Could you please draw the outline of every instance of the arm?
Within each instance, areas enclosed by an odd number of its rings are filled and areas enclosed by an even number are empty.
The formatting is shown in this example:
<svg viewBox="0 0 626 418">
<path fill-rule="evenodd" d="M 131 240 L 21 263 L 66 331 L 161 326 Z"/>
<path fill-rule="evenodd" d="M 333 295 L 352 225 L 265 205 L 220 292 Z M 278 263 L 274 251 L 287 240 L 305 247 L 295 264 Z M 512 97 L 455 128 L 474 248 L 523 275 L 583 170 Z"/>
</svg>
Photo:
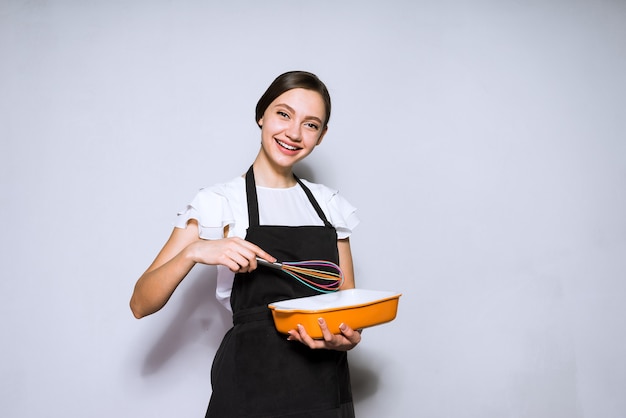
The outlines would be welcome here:
<svg viewBox="0 0 626 418">
<path fill-rule="evenodd" d="M 135 286 L 130 302 L 131 310 L 136 318 L 140 318 L 156 312 L 165 305 L 175 290 L 196 263 L 212 265 L 224 265 L 234 272 L 247 272 L 256 269 L 256 256 L 275 262 L 274 258 L 257 246 L 240 238 L 235 237 L 216 240 L 205 240 L 198 237 L 198 222 L 192 219 L 188 223 L 185 229 L 175 228 L 168 240 L 153 262 L 138 280 Z"/>
<path fill-rule="evenodd" d="M 319 318 L 319 324 L 323 335 L 323 339 L 315 340 L 311 338 L 302 326 L 298 326 L 298 329 L 289 331 L 288 340 L 298 341 L 308 346 L 313 349 L 332 349 L 340 351 L 348 351 L 355 347 L 361 340 L 361 332 L 351 328 L 345 324 L 340 325 L 341 334 L 333 335 L 329 330 L 323 318 Z M 340 289 L 341 290 L 351 289 L 355 287 L 354 271 L 349 239 L 338 239 L 339 263 L 344 275 L 344 282 Z"/>
<path fill-rule="evenodd" d="M 350 289 L 355 288 L 355 284 L 353 262 L 351 251 L 349 238 L 337 240 L 337 244 L 339 255 L 339 264 L 342 271 L 344 275 L 344 282 L 341 287 L 340 290 Z"/>
</svg>

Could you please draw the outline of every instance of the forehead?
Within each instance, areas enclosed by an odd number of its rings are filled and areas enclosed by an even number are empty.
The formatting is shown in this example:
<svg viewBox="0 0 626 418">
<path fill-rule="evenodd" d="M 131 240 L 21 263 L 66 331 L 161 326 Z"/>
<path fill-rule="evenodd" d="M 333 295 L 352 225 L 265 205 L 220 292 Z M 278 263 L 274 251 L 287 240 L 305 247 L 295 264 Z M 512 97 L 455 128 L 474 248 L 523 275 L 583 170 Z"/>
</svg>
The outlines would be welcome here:
<svg viewBox="0 0 626 418">
<path fill-rule="evenodd" d="M 287 91 L 278 96 L 270 105 L 270 107 L 282 105 L 286 105 L 292 108 L 297 113 L 301 113 L 306 116 L 315 116 L 322 120 L 325 118 L 325 104 L 321 95 L 316 91 L 300 88 L 296 88 Z"/>
</svg>

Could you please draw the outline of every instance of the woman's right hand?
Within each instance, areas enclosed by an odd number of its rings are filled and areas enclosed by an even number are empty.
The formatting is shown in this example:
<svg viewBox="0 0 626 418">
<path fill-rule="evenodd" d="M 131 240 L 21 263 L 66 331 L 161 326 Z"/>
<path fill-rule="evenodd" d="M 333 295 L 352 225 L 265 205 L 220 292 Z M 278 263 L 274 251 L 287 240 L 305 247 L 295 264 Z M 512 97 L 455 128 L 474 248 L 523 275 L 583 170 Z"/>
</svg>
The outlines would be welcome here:
<svg viewBox="0 0 626 418">
<path fill-rule="evenodd" d="M 196 263 L 212 265 L 223 265 L 236 273 L 253 271 L 257 266 L 256 256 L 271 262 L 277 261 L 272 256 L 253 243 L 240 238 L 232 237 L 214 240 L 206 240 L 198 237 L 198 230 L 197 221 L 191 220 L 185 229 L 175 228 L 170 237 L 153 262 L 138 280 L 135 286 L 130 303 L 133 314 L 138 318 L 151 314 L 161 309 L 167 302 L 179 284 L 186 276 Z"/>
<path fill-rule="evenodd" d="M 256 258 L 259 257 L 275 263 L 276 259 L 255 244 L 238 237 L 230 237 L 216 240 L 208 240 L 200 239 L 190 244 L 187 250 L 190 251 L 191 257 L 194 262 L 211 265 L 221 265 L 225 266 L 235 273 L 244 273 L 252 271 L 257 268 L 257 263 Z"/>
</svg>

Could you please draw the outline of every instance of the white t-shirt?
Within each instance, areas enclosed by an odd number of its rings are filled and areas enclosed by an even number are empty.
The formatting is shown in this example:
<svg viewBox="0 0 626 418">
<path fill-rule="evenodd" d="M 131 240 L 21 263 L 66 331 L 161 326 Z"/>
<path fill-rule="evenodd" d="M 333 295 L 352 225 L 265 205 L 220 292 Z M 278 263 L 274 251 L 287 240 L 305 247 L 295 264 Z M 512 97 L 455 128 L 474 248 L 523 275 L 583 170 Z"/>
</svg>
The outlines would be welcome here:
<svg viewBox="0 0 626 418">
<path fill-rule="evenodd" d="M 245 238 L 248 222 L 247 202 L 244 177 L 238 177 L 228 182 L 201 189 L 184 210 L 180 211 L 174 223 L 174 227 L 185 228 L 189 219 L 197 220 L 199 227 L 199 237 L 205 239 L 223 239 L 224 227 L 229 226 L 228 237 L 235 236 Z M 259 209 L 259 221 L 261 225 L 282 225 L 287 226 L 324 225 L 299 184 L 289 188 L 271 188 L 256 186 Z M 336 191 L 323 185 L 301 180 L 310 189 L 328 220 L 337 230 L 338 239 L 348 238 L 359 222 L 355 208 Z M 216 293 L 216 298 L 230 311 L 230 296 L 234 275 L 227 267 L 219 265 L 218 269 Z"/>
</svg>

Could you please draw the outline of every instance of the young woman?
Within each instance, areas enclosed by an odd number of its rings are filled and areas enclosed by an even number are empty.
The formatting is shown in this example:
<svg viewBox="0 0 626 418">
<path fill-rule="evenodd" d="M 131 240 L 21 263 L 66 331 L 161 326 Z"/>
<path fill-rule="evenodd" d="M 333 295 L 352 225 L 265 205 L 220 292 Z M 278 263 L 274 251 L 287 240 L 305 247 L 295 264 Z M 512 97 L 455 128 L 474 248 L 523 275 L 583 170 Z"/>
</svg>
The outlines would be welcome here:
<svg viewBox="0 0 626 418">
<path fill-rule="evenodd" d="M 360 332 L 343 323 L 340 334 L 332 334 L 321 317 L 319 323 L 324 339 L 312 339 L 303 327 L 291 330 L 286 338 L 275 330 L 268 304 L 276 301 L 313 295 L 315 291 L 280 272 L 257 264 L 257 257 L 270 261 L 323 259 L 339 264 L 345 277 L 342 289 L 355 287 L 349 237 L 358 220 L 351 205 L 334 191 L 325 186 L 298 179 L 293 172 L 294 165 L 307 156 L 321 143 L 327 131 L 331 108 L 330 96 L 325 85 L 313 74 L 299 70 L 279 75 L 256 104 L 256 121 L 261 130 L 261 147 L 252 165 L 244 176 L 201 190 L 183 213 L 179 214 L 172 234 L 154 261 L 137 282 L 130 303 L 133 314 L 138 318 L 154 313 L 164 306 L 178 285 L 196 263 L 218 266 L 217 296 L 232 309 L 234 326 L 226 334 L 216 354 L 211 372 L 212 392 L 206 417 L 313 417 L 317 418 L 354 416 L 346 351 L 355 347 L 361 340 Z"/>
</svg>

